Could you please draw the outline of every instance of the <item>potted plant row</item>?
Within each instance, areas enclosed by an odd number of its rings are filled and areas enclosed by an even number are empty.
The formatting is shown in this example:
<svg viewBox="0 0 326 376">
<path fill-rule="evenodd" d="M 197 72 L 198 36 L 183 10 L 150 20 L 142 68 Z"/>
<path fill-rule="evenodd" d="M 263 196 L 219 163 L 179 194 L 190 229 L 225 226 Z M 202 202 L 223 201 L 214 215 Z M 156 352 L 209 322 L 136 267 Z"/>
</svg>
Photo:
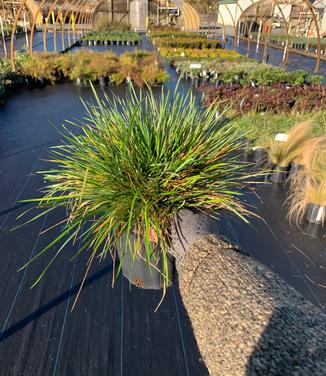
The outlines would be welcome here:
<svg viewBox="0 0 326 376">
<path fill-rule="evenodd" d="M 107 44 L 114 45 L 112 44 L 121 45 L 135 45 L 140 43 L 140 36 L 137 32 L 119 31 L 108 31 L 106 32 L 93 32 L 87 35 L 83 39 L 83 43 L 87 43 L 90 45 L 95 45 L 100 44 L 109 45 Z"/>
<path fill-rule="evenodd" d="M 167 73 L 159 61 L 155 53 L 135 51 L 123 54 L 119 57 L 112 52 L 99 52 L 83 50 L 75 53 L 58 54 L 52 53 L 35 53 L 31 56 L 27 56 L 17 67 L 17 73 L 7 72 L 7 75 L 13 75 L 18 77 L 23 84 L 31 86 L 43 86 L 48 82 L 53 84 L 58 81 L 63 80 L 73 80 L 80 84 L 86 84 L 90 81 L 96 82 L 97 80 L 103 86 L 109 83 L 116 84 L 120 84 L 127 81 L 132 81 L 139 86 L 143 86 L 145 82 L 149 85 L 162 85 L 169 77 Z"/>
<path fill-rule="evenodd" d="M 206 48 L 200 49 L 165 47 L 160 47 L 159 50 L 161 56 L 166 58 L 172 61 L 190 59 L 197 60 L 209 58 L 212 59 L 217 59 L 220 61 L 232 61 L 245 60 L 246 58 L 235 51 L 218 48 L 219 49 L 208 49 Z"/>
<path fill-rule="evenodd" d="M 326 86 L 322 85 L 307 86 L 305 85 L 288 85 L 280 83 L 277 84 L 257 86 L 257 83 L 253 80 L 252 84 L 245 86 L 238 84 L 223 83 L 217 87 L 213 87 L 209 85 L 200 88 L 205 94 L 205 104 L 224 102 L 224 106 L 227 103 L 241 113 L 253 112 L 261 113 L 265 112 L 284 113 L 309 113 L 326 109 Z"/>
<path fill-rule="evenodd" d="M 173 38 L 168 37 L 164 38 L 154 38 L 152 43 L 156 46 L 161 47 L 185 48 L 208 49 L 212 49 L 221 48 L 220 42 L 216 40 L 212 40 L 205 38 L 201 37 L 189 38 L 179 38 L 181 37 Z"/>
<path fill-rule="evenodd" d="M 321 83 L 323 77 L 316 75 L 311 75 L 311 73 L 303 70 L 287 71 L 285 69 L 249 60 L 247 61 L 227 61 L 227 62 L 212 60 L 210 58 L 196 62 L 201 65 L 201 71 L 211 72 L 213 71 L 217 73 L 220 80 L 226 83 L 232 83 L 238 76 L 238 82 L 243 86 L 250 85 L 254 81 L 258 86 L 263 85 L 271 85 L 280 83 L 290 85 L 317 85 Z M 193 73 L 191 67 L 193 62 L 190 59 L 185 61 L 175 61 L 173 65 L 179 73 L 181 77 L 185 78 L 189 77 Z"/>
</svg>

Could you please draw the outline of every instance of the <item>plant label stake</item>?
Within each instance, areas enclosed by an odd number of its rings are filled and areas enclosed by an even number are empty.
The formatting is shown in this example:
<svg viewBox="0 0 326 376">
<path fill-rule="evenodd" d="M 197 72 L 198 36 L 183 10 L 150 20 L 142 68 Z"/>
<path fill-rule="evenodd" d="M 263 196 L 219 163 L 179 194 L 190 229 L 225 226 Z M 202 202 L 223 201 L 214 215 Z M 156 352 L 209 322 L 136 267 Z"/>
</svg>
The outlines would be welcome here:
<svg viewBox="0 0 326 376">
<path fill-rule="evenodd" d="M 189 68 L 192 69 L 201 69 L 202 65 L 197 63 L 193 63 L 191 64 L 190 64 Z"/>
<path fill-rule="evenodd" d="M 316 220 L 318 223 L 321 222 L 325 209 L 326 208 L 322 206 L 322 207 L 319 208 L 317 215 Z"/>
<path fill-rule="evenodd" d="M 282 142 L 287 142 L 289 138 L 289 135 L 284 133 L 277 133 L 275 137 L 275 141 Z"/>
</svg>

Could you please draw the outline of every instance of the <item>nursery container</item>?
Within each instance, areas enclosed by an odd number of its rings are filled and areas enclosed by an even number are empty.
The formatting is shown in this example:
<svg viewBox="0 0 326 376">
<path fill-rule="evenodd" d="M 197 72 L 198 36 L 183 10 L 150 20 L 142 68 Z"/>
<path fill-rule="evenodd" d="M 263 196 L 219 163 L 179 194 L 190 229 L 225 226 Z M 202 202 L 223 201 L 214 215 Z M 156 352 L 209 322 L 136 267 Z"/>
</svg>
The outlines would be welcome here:
<svg viewBox="0 0 326 376">
<path fill-rule="evenodd" d="M 255 147 L 253 150 L 253 160 L 256 162 L 262 162 L 267 160 L 267 151 L 262 147 Z"/>
<path fill-rule="evenodd" d="M 304 166 L 300 164 L 294 162 L 292 163 L 291 164 L 289 172 L 289 176 L 290 176 L 296 173 L 304 168 Z"/>
<path fill-rule="evenodd" d="M 320 224 L 322 223 L 323 218 L 326 214 L 326 207 L 315 204 L 308 204 L 305 218 L 309 223 Z"/>
<path fill-rule="evenodd" d="M 270 180 L 274 183 L 284 183 L 288 175 L 288 167 L 273 166 L 273 172 L 271 173 Z"/>
<path fill-rule="evenodd" d="M 38 77 L 36 81 L 36 86 L 40 88 L 44 87 L 46 83 L 44 77 Z"/>
<path fill-rule="evenodd" d="M 159 251 L 155 252 L 158 255 L 152 257 L 151 262 L 156 267 L 149 266 L 147 262 L 142 259 L 147 259 L 145 247 L 143 245 L 140 251 L 141 258 L 139 257 L 132 261 L 131 253 L 129 247 L 126 248 L 122 266 L 122 272 L 124 277 L 127 278 L 130 283 L 140 288 L 158 290 L 163 288 L 164 284 L 164 278 L 162 274 L 164 269 L 163 265 L 163 261 Z M 170 280 L 169 287 L 172 283 L 173 279 L 173 264 L 172 259 L 168 258 L 169 282 Z M 123 257 L 123 251 L 125 248 L 125 236 L 123 238 L 117 247 L 119 258 Z M 131 233 L 130 239 L 132 244 L 134 239 Z"/>
<path fill-rule="evenodd" d="M 25 77 L 25 85 L 28 87 L 33 87 L 33 80 L 29 77 Z"/>
<path fill-rule="evenodd" d="M 104 77 L 102 76 L 100 76 L 98 80 L 99 80 L 99 83 L 101 87 L 105 87 L 106 85 L 106 81 Z"/>
</svg>

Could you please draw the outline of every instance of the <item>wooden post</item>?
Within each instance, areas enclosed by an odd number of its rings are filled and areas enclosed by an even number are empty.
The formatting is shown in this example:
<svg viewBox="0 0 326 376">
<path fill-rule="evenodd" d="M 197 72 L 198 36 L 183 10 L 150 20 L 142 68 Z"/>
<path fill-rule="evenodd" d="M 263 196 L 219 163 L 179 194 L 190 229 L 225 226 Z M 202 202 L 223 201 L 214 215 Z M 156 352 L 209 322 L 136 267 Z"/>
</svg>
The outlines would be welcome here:
<svg viewBox="0 0 326 376">
<path fill-rule="evenodd" d="M 39 6 L 37 11 L 34 16 L 31 28 L 30 39 L 30 44 L 29 42 L 30 47 L 29 52 L 31 55 L 33 51 L 33 41 L 34 31 L 37 20 L 44 5 L 46 1 L 47 0 L 42 0 L 42 1 Z"/>
<path fill-rule="evenodd" d="M 55 0 L 51 6 L 47 15 L 45 25 L 44 23 L 43 32 L 43 44 L 44 50 L 46 53 L 47 49 L 47 30 L 48 22 L 50 21 L 52 12 L 58 0 Z"/>
<path fill-rule="evenodd" d="M 18 20 L 25 5 L 27 1 L 28 0 L 22 0 L 19 8 L 15 16 L 13 27 L 11 35 L 10 52 L 11 63 L 12 71 L 15 71 L 16 69 L 15 63 L 14 60 L 14 42 L 15 34 L 17 26 Z"/>
</svg>

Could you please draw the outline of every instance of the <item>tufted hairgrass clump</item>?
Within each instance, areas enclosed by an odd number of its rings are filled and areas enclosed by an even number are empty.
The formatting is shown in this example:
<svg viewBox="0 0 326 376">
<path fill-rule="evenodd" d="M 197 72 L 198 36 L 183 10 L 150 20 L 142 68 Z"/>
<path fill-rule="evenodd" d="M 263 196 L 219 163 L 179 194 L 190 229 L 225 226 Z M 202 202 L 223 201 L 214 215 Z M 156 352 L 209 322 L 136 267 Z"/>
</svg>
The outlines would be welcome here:
<svg viewBox="0 0 326 376">
<path fill-rule="evenodd" d="M 42 173 L 47 184 L 41 197 L 29 200 L 46 213 L 64 206 L 67 213 L 61 233 L 55 240 L 35 256 L 29 263 L 46 252 L 50 252 L 54 244 L 60 244 L 51 262 L 62 252 L 68 242 L 79 238 L 82 246 L 80 251 L 90 252 L 90 264 L 95 256 L 101 259 L 110 254 L 115 258 L 115 248 L 124 235 L 130 248 L 133 260 L 139 256 L 141 247 L 145 248 L 149 266 L 154 252 L 161 252 L 166 269 L 162 273 L 167 276 L 167 254 L 170 243 L 170 224 L 173 216 L 184 207 L 215 211 L 217 216 L 220 209 L 247 221 L 250 211 L 241 200 L 244 189 L 254 177 L 248 171 L 248 164 L 239 161 L 238 154 L 242 146 L 232 125 L 221 118 L 216 118 L 216 113 L 210 107 L 202 110 L 190 90 L 186 95 L 178 91 L 178 87 L 173 91 L 163 91 L 156 96 L 149 88 L 138 93 L 131 87 L 126 98 L 120 98 L 112 94 L 101 99 L 95 94 L 95 104 L 85 103 L 87 115 L 81 123 L 72 123 L 80 129 L 75 133 L 64 126 L 64 144 L 52 148 L 53 168 Z M 154 230 L 157 236 L 159 247 L 153 245 L 150 233 Z M 44 269 L 36 283 L 44 276 Z M 131 233 L 136 241 L 131 244 Z M 121 256 L 118 273 L 123 262 Z"/>
</svg>

